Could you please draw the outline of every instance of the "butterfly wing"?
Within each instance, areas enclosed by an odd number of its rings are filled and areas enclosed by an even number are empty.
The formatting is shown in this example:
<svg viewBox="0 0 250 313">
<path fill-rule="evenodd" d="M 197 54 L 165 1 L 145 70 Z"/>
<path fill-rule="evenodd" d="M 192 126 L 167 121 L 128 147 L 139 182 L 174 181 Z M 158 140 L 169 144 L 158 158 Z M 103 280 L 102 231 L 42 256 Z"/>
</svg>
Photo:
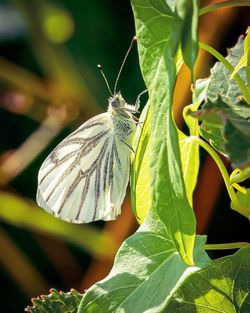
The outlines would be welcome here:
<svg viewBox="0 0 250 313">
<path fill-rule="evenodd" d="M 38 176 L 38 180 L 37 203 L 48 212 L 64 220 L 75 223 L 86 223 L 97 220 L 114 220 L 120 213 L 122 203 L 126 193 L 126 188 L 129 178 L 129 166 L 130 150 L 119 138 L 113 128 L 112 119 L 108 113 L 103 113 L 91 119 L 78 128 L 77 130 L 67 137 L 54 149 L 41 166 Z"/>
</svg>

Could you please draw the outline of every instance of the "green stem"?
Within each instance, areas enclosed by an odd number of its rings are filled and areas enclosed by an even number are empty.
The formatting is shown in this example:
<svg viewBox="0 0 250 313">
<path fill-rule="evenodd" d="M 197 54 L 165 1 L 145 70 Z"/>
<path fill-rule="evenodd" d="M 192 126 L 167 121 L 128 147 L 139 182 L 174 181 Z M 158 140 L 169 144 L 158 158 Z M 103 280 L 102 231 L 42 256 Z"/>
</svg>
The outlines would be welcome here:
<svg viewBox="0 0 250 313">
<path fill-rule="evenodd" d="M 249 178 L 250 178 L 250 167 L 248 167 L 242 170 L 238 168 L 233 171 L 230 176 L 230 183 L 233 184 L 242 182 Z"/>
<path fill-rule="evenodd" d="M 234 189 L 231 185 L 230 178 L 226 169 L 226 168 L 223 163 L 219 156 L 211 146 L 200 138 L 195 136 L 190 136 L 189 139 L 195 141 L 201 146 L 209 153 L 216 163 L 221 173 L 225 183 L 228 193 L 233 205 L 234 209 L 239 210 L 240 210 L 241 206 L 236 196 Z"/>
<path fill-rule="evenodd" d="M 206 244 L 205 246 L 205 250 L 222 250 L 237 249 L 245 247 L 249 245 L 249 243 L 247 242 L 236 242 L 234 243 L 217 244 Z"/>
<path fill-rule="evenodd" d="M 250 6 L 250 1 L 248 0 L 243 0 L 239 1 L 233 0 L 228 0 L 230 1 L 226 1 L 220 2 L 206 6 L 200 9 L 199 14 L 200 16 L 218 9 L 222 8 L 226 8 L 240 6 Z"/>
<path fill-rule="evenodd" d="M 207 51 L 215 57 L 227 68 L 230 73 L 233 73 L 234 69 L 234 68 L 220 53 L 210 46 L 204 43 L 200 42 L 199 44 L 200 48 L 201 48 Z M 248 90 L 239 74 L 235 74 L 234 78 L 241 90 L 244 98 L 245 98 L 246 102 L 250 104 L 250 95 Z"/>
</svg>

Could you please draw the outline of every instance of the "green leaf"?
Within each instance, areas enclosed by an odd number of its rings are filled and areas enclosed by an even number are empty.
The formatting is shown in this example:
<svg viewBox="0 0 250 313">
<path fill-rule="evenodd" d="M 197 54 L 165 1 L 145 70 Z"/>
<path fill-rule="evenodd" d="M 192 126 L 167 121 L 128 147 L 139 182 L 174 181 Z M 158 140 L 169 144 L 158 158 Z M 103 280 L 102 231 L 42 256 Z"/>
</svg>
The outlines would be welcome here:
<svg viewBox="0 0 250 313">
<path fill-rule="evenodd" d="M 230 76 L 230 79 L 234 79 L 233 78 L 238 71 L 242 68 L 247 66 L 247 62 L 248 56 L 247 58 L 248 54 L 248 50 L 247 53 L 244 53 L 238 64 L 236 66 L 233 72 Z"/>
<path fill-rule="evenodd" d="M 29 306 L 24 310 L 30 313 L 76 313 L 81 300 L 83 295 L 73 289 L 72 288 L 70 292 L 65 293 L 61 291 L 57 291 L 56 289 L 51 289 L 49 295 L 42 295 L 37 298 L 33 298 L 32 301 L 33 306 Z"/>
<path fill-rule="evenodd" d="M 178 45 L 178 41 L 182 35 L 178 30 L 180 30 L 179 19 L 176 13 L 176 9 L 172 1 L 153 1 L 145 5 L 145 1 L 139 0 L 132 1 L 136 25 L 141 68 L 144 79 L 149 92 L 149 96 L 151 109 L 151 119 L 150 123 L 151 131 L 151 155 L 150 166 L 151 170 L 152 202 L 152 210 L 156 211 L 159 219 L 163 222 L 168 229 L 182 258 L 188 263 L 192 265 L 192 259 L 195 229 L 195 220 L 193 211 L 189 204 L 185 190 L 182 172 L 178 138 L 176 127 L 172 117 L 172 100 L 176 74 L 176 57 Z M 176 29 L 175 33 L 172 29 Z"/>
<path fill-rule="evenodd" d="M 238 191 L 236 193 L 236 197 L 239 203 L 239 205 L 237 205 L 237 207 L 234 206 L 232 202 L 231 203 L 231 208 L 237 211 L 244 216 L 250 220 L 250 188 L 244 188 L 244 192 Z"/>
<path fill-rule="evenodd" d="M 246 76 L 248 84 L 248 88 L 250 88 L 250 27 L 248 27 L 246 33 L 247 33 L 244 44 L 244 53 L 239 62 L 235 67 L 234 71 L 233 72 L 230 76 L 230 79 L 232 79 L 235 75 L 241 68 L 246 67 Z"/>
<path fill-rule="evenodd" d="M 250 167 L 247 167 L 242 170 L 241 169 L 237 169 L 232 172 L 230 176 L 230 183 L 233 184 L 242 182 L 249 178 L 250 178 Z"/>
<path fill-rule="evenodd" d="M 116 247 L 115 243 L 111 237 L 105 235 L 95 227 L 88 225 L 81 225 L 71 224 L 55 218 L 51 215 L 37 207 L 37 205 L 32 201 L 23 199 L 15 195 L 5 192 L 0 192 L 0 220 L 4 221 L 17 227 L 21 227 L 42 233 L 50 234 L 51 235 L 73 243 L 84 249 L 97 257 L 109 259 L 114 255 Z"/>
<path fill-rule="evenodd" d="M 182 168 L 185 185 L 188 200 L 191 206 L 192 206 L 193 193 L 196 185 L 198 176 L 199 168 L 199 145 L 197 142 L 190 140 L 189 136 L 187 136 L 178 129 L 178 134 L 180 147 Z M 200 101 L 197 102 L 185 107 L 184 112 L 183 110 L 184 119 L 186 123 L 189 128 L 190 134 L 194 136 L 199 137 L 199 129 L 198 120 L 194 118 L 187 114 L 188 111 L 196 111 L 200 105 Z"/>
<path fill-rule="evenodd" d="M 198 27 L 199 5 L 199 0 L 186 1 L 180 0 L 176 2 L 177 4 L 177 12 L 181 21 L 178 24 L 182 26 L 182 30 L 181 45 L 183 57 L 185 63 L 192 71 L 197 58 L 198 52 Z"/>
<path fill-rule="evenodd" d="M 150 108 L 147 104 L 140 116 L 139 125 L 143 124 L 142 129 L 138 126 L 135 141 L 139 141 L 135 148 L 136 153 L 134 159 L 132 160 L 130 185 L 131 191 L 131 204 L 133 211 L 135 214 L 138 221 L 140 225 L 144 220 L 151 207 L 152 203 L 152 195 L 150 181 L 150 168 L 149 166 L 150 160 Z"/>
<path fill-rule="evenodd" d="M 226 67 L 220 62 L 216 62 L 212 69 L 210 77 L 205 80 L 199 80 L 196 81 L 194 89 L 194 93 L 196 93 L 197 85 L 199 86 L 201 82 L 204 84 L 207 79 L 206 97 L 213 102 L 220 96 L 221 96 L 223 100 L 229 105 L 238 103 L 240 98 L 242 98 L 242 91 L 238 84 L 235 80 L 230 80 L 230 73 L 227 67 Z M 237 43 L 233 48 L 228 50 L 228 55 L 225 59 L 232 65 L 230 66 L 236 66 L 242 56 L 244 52 L 244 40 L 241 36 Z M 242 68 L 238 73 L 241 78 L 246 85 L 247 81 L 245 72 Z"/>
<path fill-rule="evenodd" d="M 250 312 L 250 246 L 241 249 L 233 255 L 224 257 L 213 261 L 211 266 L 205 269 L 195 273 L 185 281 L 172 298 L 169 304 L 164 311 L 164 313 L 195 312 L 209 313 L 214 312 L 223 312 L 227 313 L 232 312 L 240 312 L 245 313 Z"/>
<path fill-rule="evenodd" d="M 250 162 L 250 151 L 249 147 L 250 139 L 250 109 L 249 105 L 242 101 L 235 104 L 231 104 L 230 106 L 219 97 L 215 102 L 207 101 L 203 106 L 201 110 L 193 114 L 199 118 L 202 122 L 200 129 L 202 137 L 209 141 L 212 146 L 218 151 L 228 157 L 229 157 L 232 162 L 234 167 L 246 167 Z"/>
<path fill-rule="evenodd" d="M 148 103 L 143 110 L 140 116 L 139 125 L 142 125 L 142 130 L 140 126 L 137 129 L 134 141 L 134 149 L 136 152 L 134 158 L 132 159 L 131 170 L 130 182 L 131 194 L 131 203 L 133 211 L 136 217 L 139 224 L 143 222 L 152 205 L 152 193 L 150 181 L 150 168 L 151 146 L 150 139 L 151 135 L 150 131 L 151 109 Z M 183 63 L 182 53 L 180 49 L 178 49 L 176 60 L 176 64 L 177 72 L 179 71 Z"/>
<path fill-rule="evenodd" d="M 155 225 L 155 233 L 147 229 L 144 222 L 138 232 L 123 243 L 116 257 L 114 266 L 109 275 L 103 280 L 97 283 L 88 290 L 82 300 L 78 313 L 98 312 L 102 313 L 111 312 L 131 312 L 135 313 L 148 312 L 152 313 L 161 312 L 171 298 L 173 294 L 190 275 L 194 272 L 209 265 L 210 261 L 203 248 L 206 237 L 197 237 L 194 252 L 195 266 L 189 266 L 181 260 L 180 256 L 176 252 L 174 245 L 169 239 L 169 235 L 167 229 L 161 224 Z M 158 228 L 162 228 L 161 235 L 158 234 Z"/>
</svg>

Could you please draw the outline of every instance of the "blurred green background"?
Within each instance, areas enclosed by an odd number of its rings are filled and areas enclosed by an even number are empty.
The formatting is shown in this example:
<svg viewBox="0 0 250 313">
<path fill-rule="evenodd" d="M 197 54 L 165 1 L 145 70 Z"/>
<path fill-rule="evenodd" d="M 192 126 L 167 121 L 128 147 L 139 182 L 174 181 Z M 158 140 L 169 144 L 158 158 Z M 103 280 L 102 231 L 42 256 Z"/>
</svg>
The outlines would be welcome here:
<svg viewBox="0 0 250 313">
<path fill-rule="evenodd" d="M 134 33 L 134 25 L 131 7 L 128 0 L 82 1 L 56 0 L 18 0 L 6 1 L 0 0 L 0 188 L 0 294 L 1 312 L 19 312 L 30 303 L 30 298 L 46 293 L 52 287 L 66 291 L 73 287 L 82 291 L 107 274 L 112 264 L 115 252 L 123 240 L 136 230 L 137 224 L 130 210 L 129 197 L 125 199 L 122 216 L 116 221 L 105 224 L 101 222 L 89 225 L 73 225 L 57 220 L 37 207 L 34 201 L 37 187 L 37 173 L 42 162 L 55 145 L 73 130 L 90 117 L 105 110 L 107 106 L 108 91 L 97 67 L 98 63 L 102 64 L 105 73 L 112 87 L 123 59 Z M 194 197 L 199 233 L 208 233 L 210 242 L 248 241 L 248 222 L 237 213 L 229 211 L 229 200 L 224 190 L 223 182 L 212 161 L 202 153 L 202 166 L 199 184 Z M 249 22 L 249 9 L 222 10 L 204 17 L 200 25 L 200 38 L 225 53 L 226 47 L 234 45 L 239 35 L 244 33 Z M 145 88 L 140 72 L 136 46 L 130 54 L 119 81 L 119 88 L 128 103 L 134 103 L 137 95 Z M 181 111 L 183 106 L 190 103 L 190 76 L 187 69 L 183 68 L 178 78 L 175 96 L 175 112 L 178 125 L 182 125 Z M 196 72 L 199 77 L 206 77 L 209 73 L 209 66 L 215 61 L 206 54 L 202 52 L 197 63 Z"/>
</svg>

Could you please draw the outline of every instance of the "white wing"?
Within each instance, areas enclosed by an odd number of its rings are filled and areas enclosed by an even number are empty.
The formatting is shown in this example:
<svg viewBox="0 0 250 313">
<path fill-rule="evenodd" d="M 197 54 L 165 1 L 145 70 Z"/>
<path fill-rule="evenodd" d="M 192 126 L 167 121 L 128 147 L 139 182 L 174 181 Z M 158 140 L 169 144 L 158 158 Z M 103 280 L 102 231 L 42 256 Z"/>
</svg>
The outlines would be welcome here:
<svg viewBox="0 0 250 313">
<path fill-rule="evenodd" d="M 48 212 L 64 220 L 75 223 L 86 223 L 102 219 L 105 220 L 114 220 L 121 211 L 121 205 L 125 196 L 129 177 L 129 168 L 130 148 L 123 143 L 114 130 L 111 118 L 108 113 L 103 113 L 91 119 L 78 128 L 77 130 L 67 137 L 54 149 L 41 166 L 38 176 L 38 180 L 37 203 Z"/>
</svg>

